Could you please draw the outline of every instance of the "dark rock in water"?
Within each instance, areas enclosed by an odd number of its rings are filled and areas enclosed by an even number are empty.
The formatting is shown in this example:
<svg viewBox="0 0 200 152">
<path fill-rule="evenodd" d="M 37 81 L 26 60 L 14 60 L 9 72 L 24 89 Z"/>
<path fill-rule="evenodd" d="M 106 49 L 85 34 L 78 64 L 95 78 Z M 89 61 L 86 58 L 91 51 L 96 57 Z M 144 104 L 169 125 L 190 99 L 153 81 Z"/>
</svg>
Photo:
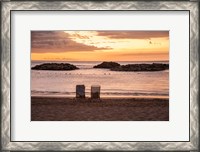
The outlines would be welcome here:
<svg viewBox="0 0 200 152">
<path fill-rule="evenodd" d="M 59 71 L 63 71 L 74 70 L 79 69 L 79 68 L 71 64 L 67 63 L 43 63 L 45 64 L 37 65 L 31 68 L 33 70 L 50 70 Z"/>
<path fill-rule="evenodd" d="M 93 67 L 94 68 L 104 68 L 109 69 L 117 67 L 121 66 L 119 65 L 121 64 L 114 62 L 102 62 L 102 63 Z"/>
<path fill-rule="evenodd" d="M 132 64 L 122 65 L 118 67 L 112 68 L 110 69 L 113 71 L 161 71 L 169 69 L 169 64 L 162 64 L 158 63 L 155 63 L 151 64 Z"/>
</svg>

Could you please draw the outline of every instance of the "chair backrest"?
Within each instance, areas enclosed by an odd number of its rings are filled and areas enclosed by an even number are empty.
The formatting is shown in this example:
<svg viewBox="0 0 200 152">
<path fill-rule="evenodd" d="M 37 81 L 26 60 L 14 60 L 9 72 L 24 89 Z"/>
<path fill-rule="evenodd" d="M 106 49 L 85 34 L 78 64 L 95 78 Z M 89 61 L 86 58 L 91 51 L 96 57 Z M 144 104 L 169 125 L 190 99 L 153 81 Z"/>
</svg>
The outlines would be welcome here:
<svg viewBox="0 0 200 152">
<path fill-rule="evenodd" d="M 100 85 L 92 85 L 91 88 L 91 98 L 96 98 L 94 99 L 99 98 L 100 98 Z"/>
<path fill-rule="evenodd" d="M 76 98 L 85 98 L 85 85 L 76 85 Z"/>
</svg>

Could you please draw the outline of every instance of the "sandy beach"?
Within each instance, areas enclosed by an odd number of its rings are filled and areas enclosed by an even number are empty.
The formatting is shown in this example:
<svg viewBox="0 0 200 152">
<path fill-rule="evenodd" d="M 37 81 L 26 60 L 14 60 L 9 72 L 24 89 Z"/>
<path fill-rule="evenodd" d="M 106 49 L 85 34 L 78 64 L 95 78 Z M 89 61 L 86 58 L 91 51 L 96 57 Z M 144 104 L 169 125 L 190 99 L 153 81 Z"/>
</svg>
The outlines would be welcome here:
<svg viewBox="0 0 200 152">
<path fill-rule="evenodd" d="M 78 100 L 74 98 L 64 97 L 31 97 L 31 121 L 169 121 L 169 99 L 149 98 L 102 98 L 101 101 L 93 101 L 89 98 Z"/>
</svg>

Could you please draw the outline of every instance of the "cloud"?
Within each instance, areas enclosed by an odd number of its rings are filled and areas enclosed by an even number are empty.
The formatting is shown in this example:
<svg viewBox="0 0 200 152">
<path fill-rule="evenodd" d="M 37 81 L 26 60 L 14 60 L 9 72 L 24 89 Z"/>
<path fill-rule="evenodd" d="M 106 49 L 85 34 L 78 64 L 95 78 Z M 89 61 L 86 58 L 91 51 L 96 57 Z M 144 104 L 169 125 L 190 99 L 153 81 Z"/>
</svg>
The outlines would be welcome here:
<svg viewBox="0 0 200 152">
<path fill-rule="evenodd" d="M 169 31 L 97 31 L 99 37 L 100 36 L 105 36 L 112 39 L 143 39 L 160 38 L 168 38 L 169 36 Z"/>
<path fill-rule="evenodd" d="M 104 50 L 109 48 L 98 47 L 91 45 L 87 45 L 73 41 L 68 34 L 62 31 L 32 31 L 31 34 L 31 45 L 32 53 L 51 53 L 70 52 L 89 51 L 100 50 Z"/>
</svg>

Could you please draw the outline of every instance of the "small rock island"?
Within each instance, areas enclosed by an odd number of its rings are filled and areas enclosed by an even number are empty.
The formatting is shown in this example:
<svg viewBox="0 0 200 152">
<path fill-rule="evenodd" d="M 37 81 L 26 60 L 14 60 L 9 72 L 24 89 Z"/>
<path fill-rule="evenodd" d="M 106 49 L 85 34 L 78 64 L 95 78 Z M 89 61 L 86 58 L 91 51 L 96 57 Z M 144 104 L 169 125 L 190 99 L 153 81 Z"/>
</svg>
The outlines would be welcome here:
<svg viewBox="0 0 200 152">
<path fill-rule="evenodd" d="M 102 63 L 95 66 L 92 68 L 100 68 L 111 69 L 117 67 L 121 66 L 120 65 L 119 63 L 113 62 L 102 62 Z"/>
<path fill-rule="evenodd" d="M 140 72 L 145 71 L 161 71 L 169 69 L 169 64 L 153 63 L 151 64 L 132 64 L 122 65 L 118 67 L 112 68 L 111 67 L 111 71 L 142 71 Z"/>
<path fill-rule="evenodd" d="M 49 70 L 60 71 L 64 71 L 73 70 L 80 69 L 74 65 L 67 63 L 45 63 L 43 64 L 37 65 L 31 68 L 33 70 Z"/>
<path fill-rule="evenodd" d="M 92 68 L 103 68 L 110 69 L 112 71 L 142 71 L 140 72 L 145 71 L 161 71 L 169 69 L 169 64 L 156 63 L 148 64 L 134 64 L 120 65 L 119 63 L 113 62 L 102 62 L 102 63 L 95 66 Z"/>
</svg>

